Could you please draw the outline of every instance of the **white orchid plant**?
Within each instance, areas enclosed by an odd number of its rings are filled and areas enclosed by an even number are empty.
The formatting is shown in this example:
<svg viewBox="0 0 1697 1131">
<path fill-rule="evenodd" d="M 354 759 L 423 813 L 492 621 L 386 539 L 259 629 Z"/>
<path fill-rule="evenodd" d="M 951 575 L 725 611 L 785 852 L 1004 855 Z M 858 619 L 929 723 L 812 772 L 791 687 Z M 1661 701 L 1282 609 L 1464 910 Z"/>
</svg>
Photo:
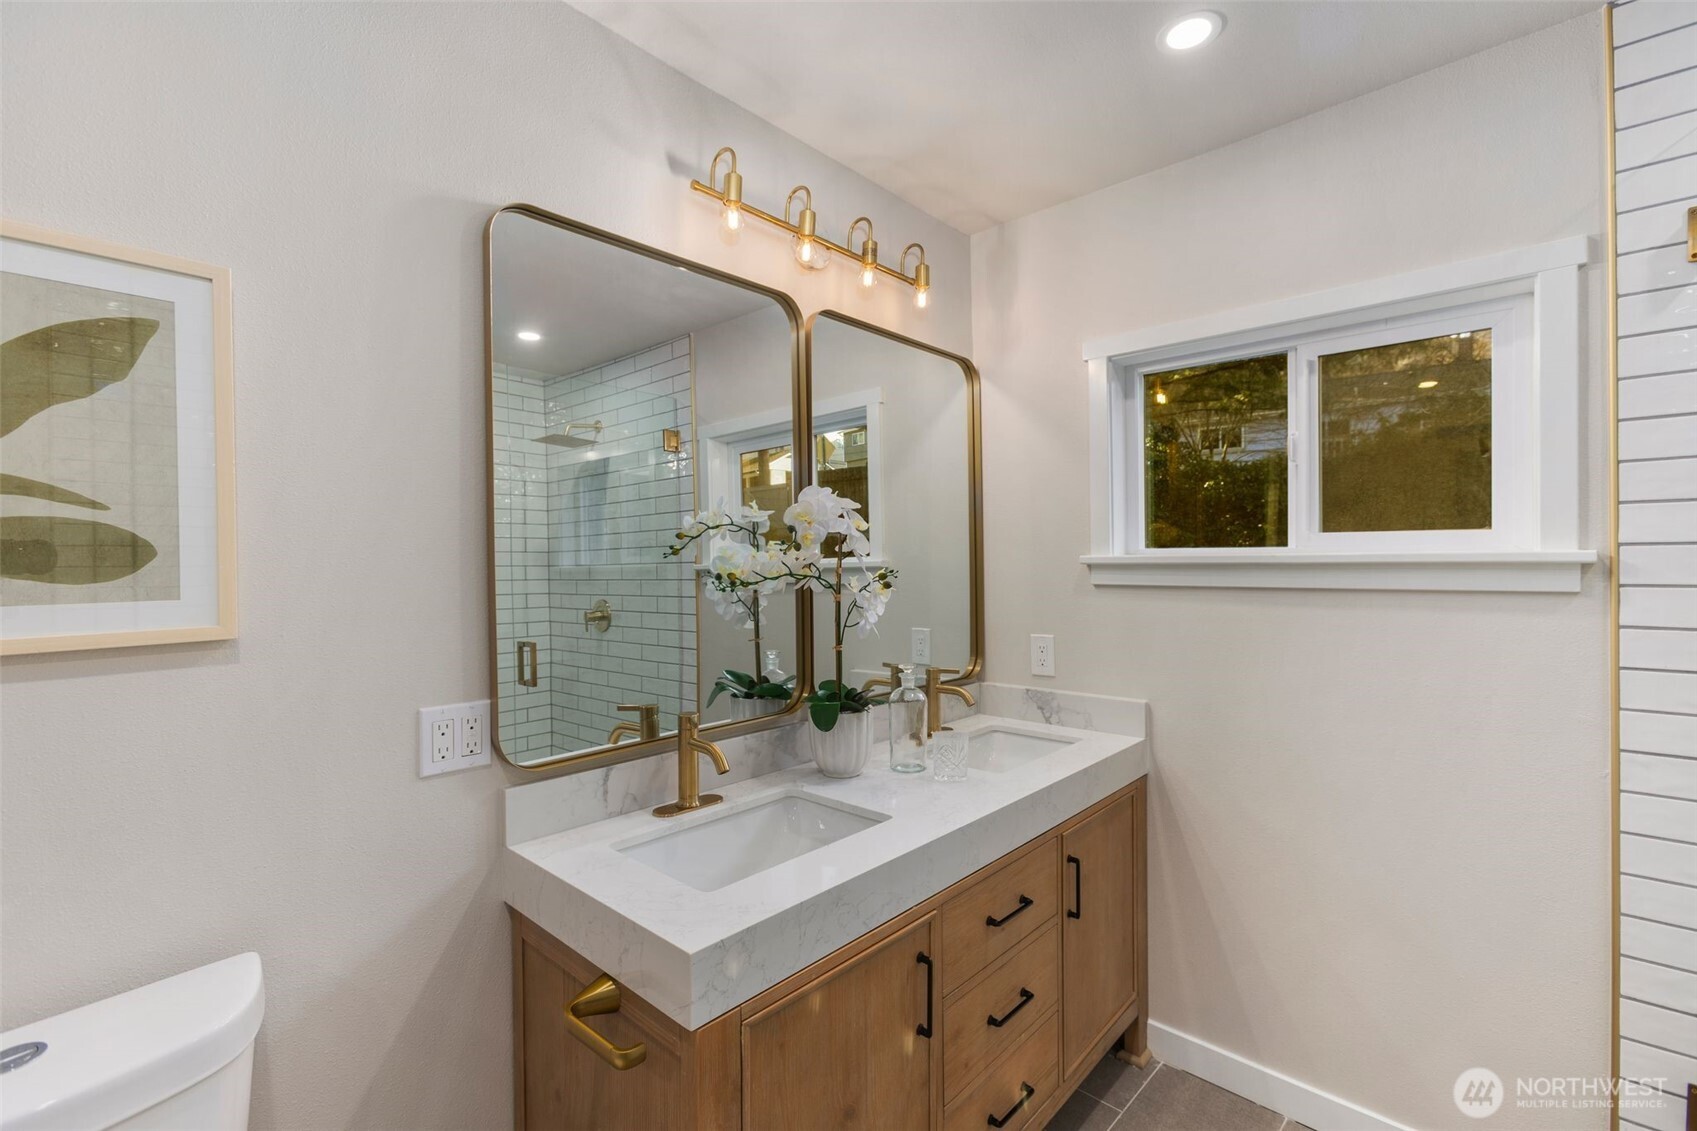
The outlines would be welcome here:
<svg viewBox="0 0 1697 1131">
<path fill-rule="evenodd" d="M 706 561 L 709 594 L 719 612 L 732 622 L 755 629 L 757 644 L 761 612 L 772 595 L 792 586 L 799 590 L 817 589 L 832 594 L 835 678 L 822 682 L 808 697 L 811 719 L 820 731 L 832 731 L 842 713 L 864 713 L 872 703 L 860 690 L 843 683 L 843 642 L 851 628 L 862 637 L 871 634 L 886 608 L 898 576 L 895 568 L 858 566 L 845 576 L 845 559 L 857 563 L 870 554 L 869 525 L 859 513 L 860 504 L 821 486 L 808 486 L 782 515 L 789 539 L 767 539 L 770 513 L 745 506 L 717 508 L 701 512 L 677 537 L 668 554 L 676 558 L 702 539 L 708 539 Z M 827 546 L 836 537 L 836 548 L 827 556 Z"/>
</svg>

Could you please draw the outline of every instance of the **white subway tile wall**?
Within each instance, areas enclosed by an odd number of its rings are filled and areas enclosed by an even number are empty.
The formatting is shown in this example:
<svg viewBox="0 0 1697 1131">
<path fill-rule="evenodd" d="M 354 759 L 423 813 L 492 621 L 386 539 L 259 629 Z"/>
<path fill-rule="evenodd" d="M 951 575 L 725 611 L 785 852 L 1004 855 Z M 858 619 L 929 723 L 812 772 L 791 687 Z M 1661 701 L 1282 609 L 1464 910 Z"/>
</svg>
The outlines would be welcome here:
<svg viewBox="0 0 1697 1131">
<path fill-rule="evenodd" d="M 597 437 L 590 447 L 547 447 L 552 663 L 546 675 L 552 687 L 552 740 L 563 750 L 603 744 L 613 726 L 637 716 L 615 711 L 617 704 L 656 704 L 664 731 L 674 728 L 677 714 L 696 709 L 696 612 L 693 568 L 688 562 L 666 558 L 665 552 L 694 507 L 691 341 L 686 336 L 585 371 L 546 380 L 543 421 L 550 434 L 571 431 Z M 583 617 L 601 599 L 610 605 L 614 621 L 604 634 L 587 626 Z M 681 451 L 666 452 L 666 431 L 677 432 Z"/>
<path fill-rule="evenodd" d="M 503 690 L 499 726 L 503 749 L 518 759 L 603 745 L 615 724 L 638 717 L 615 709 L 621 704 L 658 706 L 662 730 L 673 729 L 677 713 L 696 710 L 696 598 L 693 566 L 666 558 L 665 551 L 695 506 L 691 342 L 686 336 L 578 373 L 556 375 L 497 365 L 495 376 L 498 670 Z M 540 683 L 534 690 L 516 685 L 519 643 L 536 643 Z M 612 623 L 603 633 L 584 619 L 600 600 L 610 607 Z M 577 444 L 543 443 L 542 436 L 570 436 Z M 677 433 L 678 452 L 666 451 L 666 432 Z"/>
<path fill-rule="evenodd" d="M 551 653 L 551 627 L 548 604 L 548 474 L 546 448 L 533 439 L 545 432 L 543 376 L 496 363 L 493 374 L 494 490 L 496 597 L 496 655 L 499 702 L 498 736 L 503 753 L 520 761 L 545 755 L 553 748 L 551 690 L 544 684 L 533 689 L 517 684 L 519 643 L 534 643 L 539 659 Z"/>
<path fill-rule="evenodd" d="M 1614 6 L 1618 387 L 1620 641 L 1621 970 L 1620 1057 L 1622 1074 L 1666 1078 L 1667 1101 L 1657 1109 L 1622 1109 L 1625 1128 L 1671 1126 L 1682 1110 L 1684 1085 L 1697 1079 L 1697 457 L 1697 266 L 1686 258 L 1686 215 L 1697 199 L 1697 3 L 1681 0 L 1635 0 Z"/>
</svg>

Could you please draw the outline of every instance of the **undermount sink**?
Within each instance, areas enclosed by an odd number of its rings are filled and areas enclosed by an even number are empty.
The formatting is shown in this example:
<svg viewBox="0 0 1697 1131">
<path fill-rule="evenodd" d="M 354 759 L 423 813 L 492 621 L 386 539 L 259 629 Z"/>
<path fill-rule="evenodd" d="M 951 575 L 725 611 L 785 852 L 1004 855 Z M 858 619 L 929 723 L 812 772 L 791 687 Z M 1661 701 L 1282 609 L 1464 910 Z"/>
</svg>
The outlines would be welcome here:
<svg viewBox="0 0 1697 1131">
<path fill-rule="evenodd" d="M 686 827 L 616 847 L 621 853 L 700 891 L 714 891 L 799 857 L 887 820 L 889 815 L 822 800 L 796 791 L 699 821 Z"/>
<path fill-rule="evenodd" d="M 1009 729 L 991 728 L 970 734 L 968 750 L 968 760 L 970 768 L 993 773 L 1005 772 L 1037 760 L 1073 744 L 1070 740 L 1030 734 Z"/>
</svg>

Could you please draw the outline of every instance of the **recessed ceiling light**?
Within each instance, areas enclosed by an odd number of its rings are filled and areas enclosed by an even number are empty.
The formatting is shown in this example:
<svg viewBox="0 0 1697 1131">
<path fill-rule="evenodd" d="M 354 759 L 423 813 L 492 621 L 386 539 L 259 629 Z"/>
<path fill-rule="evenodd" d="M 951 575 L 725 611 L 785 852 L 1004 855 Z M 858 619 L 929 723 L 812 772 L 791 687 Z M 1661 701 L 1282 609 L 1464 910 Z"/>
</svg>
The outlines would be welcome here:
<svg viewBox="0 0 1697 1131">
<path fill-rule="evenodd" d="M 1199 47 L 1217 37 L 1223 26 L 1223 18 L 1215 12 L 1199 12 L 1182 17 L 1167 24 L 1160 33 L 1159 44 L 1165 50 L 1171 52 L 1184 52 Z"/>
<path fill-rule="evenodd" d="M 527 342 L 536 342 L 541 340 L 542 336 L 540 333 L 528 330 L 518 331 L 516 335 L 519 340 Z"/>
</svg>

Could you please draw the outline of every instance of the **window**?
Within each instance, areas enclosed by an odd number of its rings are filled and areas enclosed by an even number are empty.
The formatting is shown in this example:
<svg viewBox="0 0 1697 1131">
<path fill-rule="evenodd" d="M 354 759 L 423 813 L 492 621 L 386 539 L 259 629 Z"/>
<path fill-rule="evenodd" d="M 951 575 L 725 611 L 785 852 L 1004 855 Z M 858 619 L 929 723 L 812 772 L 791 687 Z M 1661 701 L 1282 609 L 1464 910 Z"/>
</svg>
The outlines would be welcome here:
<svg viewBox="0 0 1697 1131">
<path fill-rule="evenodd" d="M 1098 584 L 1330 586 L 1392 588 L 1577 589 L 1579 565 L 1595 556 L 1577 549 L 1577 264 L 1580 260 L 1477 284 L 1421 289 L 1446 272 L 1429 272 L 1357 291 L 1401 294 L 1393 301 L 1350 310 L 1346 293 L 1336 292 L 1211 319 L 1224 330 L 1207 336 L 1176 327 L 1127 336 L 1091 358 L 1095 517 L 1092 553 L 1084 558 Z M 1559 261 L 1585 249 L 1581 241 L 1520 253 L 1520 260 Z M 1448 270 L 1451 277 L 1485 274 L 1499 264 L 1487 259 Z"/>
<path fill-rule="evenodd" d="M 703 505 L 720 499 L 735 500 L 773 512 L 774 535 L 782 534 L 778 523 L 792 496 L 792 436 L 787 410 L 700 425 L 704 460 Z M 873 518 L 881 506 L 878 446 L 881 391 L 875 388 L 814 402 L 814 481 L 861 503 L 861 514 L 872 522 L 873 551 L 866 564 L 881 564 L 880 526 Z"/>
<path fill-rule="evenodd" d="M 836 414 L 839 426 L 829 431 L 817 431 L 814 438 L 815 451 L 814 481 L 862 504 L 861 516 L 871 521 L 869 482 L 868 432 L 864 411 Z M 780 519 L 792 496 L 791 477 L 793 462 L 789 442 L 770 445 L 772 438 L 764 435 L 730 445 L 740 458 L 741 478 L 741 503 L 770 511 Z M 824 552 L 831 553 L 833 548 L 827 543 Z M 774 538 L 783 532 L 774 528 Z"/>
</svg>

